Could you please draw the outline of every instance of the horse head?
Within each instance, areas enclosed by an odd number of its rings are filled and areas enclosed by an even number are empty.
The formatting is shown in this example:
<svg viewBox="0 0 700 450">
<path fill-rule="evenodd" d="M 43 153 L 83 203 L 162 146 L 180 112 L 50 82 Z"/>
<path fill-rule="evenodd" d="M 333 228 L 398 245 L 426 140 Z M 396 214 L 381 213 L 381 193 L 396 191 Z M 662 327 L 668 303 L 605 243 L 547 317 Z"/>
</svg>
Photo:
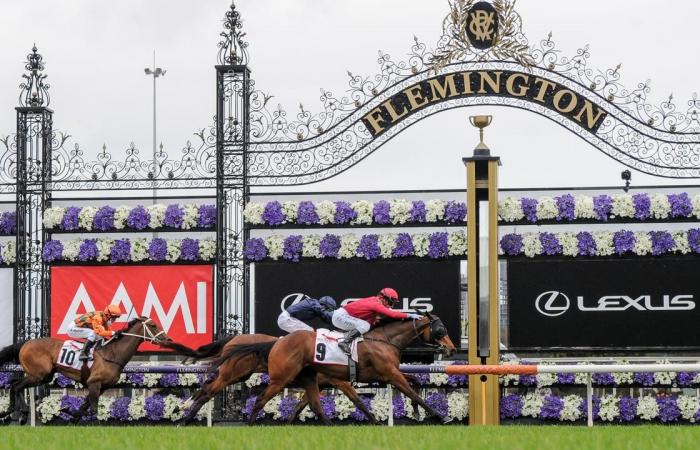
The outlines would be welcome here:
<svg viewBox="0 0 700 450">
<path fill-rule="evenodd" d="M 127 325 L 125 330 L 125 334 L 129 334 L 137 337 L 141 337 L 145 341 L 158 345 L 172 342 L 172 340 L 158 324 L 149 317 L 141 316 L 131 320 Z"/>
<path fill-rule="evenodd" d="M 426 312 L 423 318 L 415 322 L 417 323 L 419 332 L 418 334 L 421 340 L 429 344 L 439 346 L 440 350 L 446 357 L 450 357 L 456 352 L 456 348 L 450 338 L 447 330 L 444 324 L 438 316 Z"/>
</svg>

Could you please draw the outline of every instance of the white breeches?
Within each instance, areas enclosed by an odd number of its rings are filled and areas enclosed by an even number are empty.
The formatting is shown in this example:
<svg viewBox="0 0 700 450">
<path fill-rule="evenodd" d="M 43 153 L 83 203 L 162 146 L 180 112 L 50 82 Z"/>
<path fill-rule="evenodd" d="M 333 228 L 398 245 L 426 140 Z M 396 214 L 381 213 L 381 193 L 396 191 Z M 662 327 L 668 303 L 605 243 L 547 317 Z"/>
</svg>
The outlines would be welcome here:
<svg viewBox="0 0 700 450">
<path fill-rule="evenodd" d="M 279 328 L 289 333 L 300 330 L 305 331 L 313 331 L 313 328 L 302 321 L 291 316 L 287 311 L 283 311 L 279 316 L 277 322 Z"/>
<path fill-rule="evenodd" d="M 92 329 L 88 328 L 84 328 L 80 327 L 73 323 L 68 328 L 67 333 L 69 337 L 76 338 L 82 338 L 87 340 L 93 342 L 97 339 L 97 335 Z"/>
<path fill-rule="evenodd" d="M 332 317 L 332 322 L 335 327 L 345 331 L 350 331 L 354 329 L 358 330 L 362 334 L 367 333 L 370 329 L 371 325 L 366 321 L 349 315 L 345 309 L 341 307 L 335 310 Z"/>
</svg>

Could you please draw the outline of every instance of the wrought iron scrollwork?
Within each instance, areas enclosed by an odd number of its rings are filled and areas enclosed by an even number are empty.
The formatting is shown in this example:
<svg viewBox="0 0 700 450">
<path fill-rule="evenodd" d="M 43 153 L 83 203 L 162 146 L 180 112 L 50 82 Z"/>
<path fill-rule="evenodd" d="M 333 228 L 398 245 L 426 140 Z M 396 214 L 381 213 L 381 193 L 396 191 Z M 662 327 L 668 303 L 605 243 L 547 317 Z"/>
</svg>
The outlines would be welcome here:
<svg viewBox="0 0 700 450">
<path fill-rule="evenodd" d="M 41 106 L 48 107 L 50 100 L 49 91 L 50 85 L 44 82 L 47 77 L 43 72 L 44 68 L 43 57 L 38 52 L 36 45 L 33 45 L 32 52 L 27 55 L 27 61 L 25 65 L 26 73 L 21 76 L 25 79 L 20 85 L 19 105 L 23 107 L 37 107 Z"/>
<path fill-rule="evenodd" d="M 219 64 L 224 65 L 244 65 L 248 64 L 248 44 L 243 38 L 247 35 L 242 29 L 242 20 L 239 12 L 236 8 L 235 4 L 232 2 L 228 11 L 226 12 L 223 23 L 224 30 L 220 34 L 222 39 L 218 44 L 219 50 L 217 59 Z"/>
</svg>

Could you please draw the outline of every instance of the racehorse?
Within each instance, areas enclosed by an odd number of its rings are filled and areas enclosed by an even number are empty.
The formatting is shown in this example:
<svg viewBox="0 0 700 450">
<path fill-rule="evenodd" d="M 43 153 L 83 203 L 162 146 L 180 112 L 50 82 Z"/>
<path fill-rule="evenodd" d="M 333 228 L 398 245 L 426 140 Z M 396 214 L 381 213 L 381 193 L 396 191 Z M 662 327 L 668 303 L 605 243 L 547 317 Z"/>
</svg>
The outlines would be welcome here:
<svg viewBox="0 0 700 450">
<path fill-rule="evenodd" d="M 364 335 L 364 339 L 358 343 L 358 356 L 357 373 L 359 382 L 385 382 L 391 384 L 417 404 L 421 406 L 432 416 L 440 418 L 444 422 L 448 422 L 449 418 L 441 418 L 437 411 L 430 407 L 411 387 L 408 380 L 399 370 L 401 351 L 417 339 L 439 348 L 447 356 L 451 356 L 456 350 L 442 321 L 436 316 L 428 313 L 419 320 L 392 321 L 378 326 Z M 272 342 L 233 346 L 214 362 L 212 366 L 222 365 L 230 358 L 240 359 L 250 355 L 267 356 L 270 381 L 266 389 L 257 399 L 250 415 L 249 423 L 253 424 L 258 413 L 269 400 L 295 379 L 304 387 L 312 408 L 324 424 L 330 423 L 324 415 L 320 402 L 320 394 L 315 373 L 323 374 L 333 379 L 348 380 L 349 376 L 347 367 L 314 363 L 316 334 L 311 331 L 297 331 L 282 339 Z"/>
<path fill-rule="evenodd" d="M 146 317 L 138 317 L 129 322 L 118 338 L 112 338 L 94 350 L 94 361 L 89 370 L 85 365 L 79 370 L 56 364 L 64 342 L 63 340 L 48 338 L 35 339 L 5 347 L 0 352 L 0 365 L 17 359 L 25 372 L 23 378 L 14 382 L 10 389 L 10 402 L 9 415 L 14 412 L 14 395 L 26 388 L 42 385 L 51 381 L 55 372 L 59 372 L 69 378 L 83 383 L 88 388 L 88 400 L 83 403 L 74 418 L 77 422 L 91 407 L 94 412 L 97 412 L 98 399 L 102 392 L 118 381 L 123 368 L 132 357 L 142 342 L 148 342 L 175 350 L 177 352 L 194 357 L 194 351 L 183 345 L 175 343 L 154 321 Z"/>
<path fill-rule="evenodd" d="M 183 404 L 178 409 L 188 411 L 181 421 L 186 424 L 193 420 L 203 405 L 227 386 L 240 381 L 248 377 L 253 373 L 267 371 L 267 352 L 251 352 L 243 355 L 220 358 L 233 348 L 243 345 L 267 345 L 271 348 L 280 338 L 263 334 L 250 334 L 224 338 L 196 349 L 195 359 L 218 357 L 211 367 L 219 367 L 216 378 L 208 382 Z M 365 415 L 372 424 L 379 423 L 362 401 L 350 382 L 337 379 L 321 374 L 318 378 L 318 385 L 323 386 L 332 386 L 342 391 Z M 288 420 L 289 423 L 293 422 L 309 402 L 306 393 L 297 405 L 295 410 Z"/>
</svg>

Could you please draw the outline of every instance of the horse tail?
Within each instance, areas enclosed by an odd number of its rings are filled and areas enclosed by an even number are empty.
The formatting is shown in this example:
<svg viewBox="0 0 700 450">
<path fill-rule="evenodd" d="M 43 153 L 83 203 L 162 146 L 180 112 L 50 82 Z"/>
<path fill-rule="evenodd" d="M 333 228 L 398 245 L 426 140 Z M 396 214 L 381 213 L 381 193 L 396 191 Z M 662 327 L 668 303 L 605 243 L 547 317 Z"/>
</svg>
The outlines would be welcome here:
<svg viewBox="0 0 700 450">
<path fill-rule="evenodd" d="M 236 336 L 228 336 L 208 344 L 198 347 L 195 351 L 197 354 L 194 359 L 202 359 L 212 357 L 220 353 L 220 352 L 225 345 Z"/>
<path fill-rule="evenodd" d="M 210 367 L 210 371 L 217 368 L 230 358 L 235 356 L 240 357 L 250 355 L 256 355 L 260 361 L 267 362 L 267 359 L 272 348 L 277 341 L 275 340 L 267 342 L 247 344 L 235 345 L 225 352 L 218 358 L 213 361 Z"/>
<path fill-rule="evenodd" d="M 25 342 L 19 342 L 5 347 L 0 350 L 0 364 L 2 364 L 15 361 L 16 363 L 21 348 Z"/>
</svg>

